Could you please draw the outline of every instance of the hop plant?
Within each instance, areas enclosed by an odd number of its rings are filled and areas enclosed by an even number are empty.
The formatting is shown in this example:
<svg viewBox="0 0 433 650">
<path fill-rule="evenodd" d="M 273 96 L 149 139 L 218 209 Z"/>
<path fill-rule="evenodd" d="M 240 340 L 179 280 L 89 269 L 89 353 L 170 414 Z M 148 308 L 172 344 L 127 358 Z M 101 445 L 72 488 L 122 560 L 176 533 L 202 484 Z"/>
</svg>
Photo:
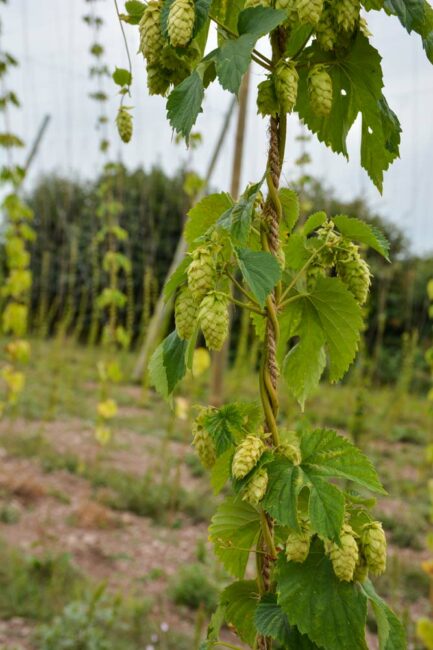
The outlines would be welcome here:
<svg viewBox="0 0 433 650">
<path fill-rule="evenodd" d="M 20 339 L 18 340 L 9 342 L 6 346 L 5 350 L 10 359 L 22 363 L 26 363 L 29 361 L 31 352 L 30 343 L 25 340 Z"/>
<path fill-rule="evenodd" d="M 245 489 L 242 499 L 247 502 L 254 506 L 255 506 L 264 498 L 266 491 L 268 483 L 268 473 L 265 468 L 261 468 L 255 473 L 248 483 Z"/>
<path fill-rule="evenodd" d="M 306 23 L 316 25 L 318 22 L 322 13 L 323 7 L 323 0 L 296 0 L 296 8 L 298 13 L 299 19 L 301 23 Z"/>
<path fill-rule="evenodd" d="M 189 288 L 185 286 L 180 292 L 176 300 L 175 307 L 175 319 L 176 329 L 180 338 L 186 340 L 190 338 L 194 330 L 197 317 L 198 307 Z"/>
<path fill-rule="evenodd" d="M 124 143 L 129 143 L 132 137 L 133 129 L 133 122 L 132 117 L 130 113 L 130 109 L 120 105 L 116 119 L 116 123 L 119 135 L 121 139 Z"/>
<path fill-rule="evenodd" d="M 164 69 L 157 65 L 151 64 L 147 64 L 147 84 L 150 95 L 158 95 L 165 96 L 170 86 L 170 81 L 168 73 Z"/>
<path fill-rule="evenodd" d="M 334 3 L 334 15 L 337 23 L 340 28 L 347 32 L 353 31 L 359 19 L 360 8 L 360 4 L 359 0 L 339 0 Z"/>
<path fill-rule="evenodd" d="M 97 404 L 97 409 L 98 413 L 102 418 L 107 419 L 111 419 L 116 416 L 118 410 L 116 402 L 112 399 L 108 399 Z"/>
<path fill-rule="evenodd" d="M 335 574 L 339 580 L 349 582 L 353 580 L 356 567 L 359 560 L 359 552 L 358 547 L 353 530 L 349 524 L 344 524 L 340 536 L 340 545 L 329 541 L 326 545 L 326 549 L 332 563 Z"/>
<path fill-rule="evenodd" d="M 14 302 L 9 302 L 4 310 L 2 320 L 3 329 L 4 333 L 10 333 L 18 337 L 20 337 L 24 335 L 27 329 L 28 307 L 25 305 Z"/>
<path fill-rule="evenodd" d="M 205 418 L 213 411 L 212 407 L 203 409 L 202 409 L 202 410 L 196 419 L 193 425 L 193 444 L 196 450 L 202 465 L 207 469 L 211 469 L 215 463 L 216 459 L 216 451 L 214 443 L 210 434 L 204 427 Z"/>
<path fill-rule="evenodd" d="M 300 526 L 301 531 L 291 531 L 287 539 L 285 547 L 285 553 L 288 561 L 291 561 L 299 563 L 303 563 L 307 558 L 309 553 L 311 541 L 311 531 L 309 523 L 306 519 L 301 519 Z"/>
<path fill-rule="evenodd" d="M 322 49 L 328 51 L 333 50 L 336 43 L 338 34 L 335 26 L 333 16 L 329 8 L 325 8 L 316 27 L 316 33 L 317 39 Z"/>
<path fill-rule="evenodd" d="M 173 47 L 186 47 L 192 38 L 195 21 L 195 6 L 193 0 L 174 0 L 169 11 L 168 24 L 168 34 L 170 42 Z"/>
<path fill-rule="evenodd" d="M 257 464 L 265 450 L 265 444 L 263 440 L 256 435 L 250 434 L 244 438 L 237 448 L 232 461 L 232 474 L 236 479 L 240 479 L 246 476 Z"/>
<path fill-rule="evenodd" d="M 215 263 L 209 249 L 204 246 L 195 250 L 192 255 L 192 260 L 188 268 L 188 285 L 193 296 L 196 301 L 201 301 L 206 294 L 214 288 L 216 277 Z"/>
<path fill-rule="evenodd" d="M 216 292 L 211 292 L 201 302 L 198 314 L 200 324 L 206 343 L 208 349 L 217 351 L 221 349 L 227 337 L 229 324 L 228 305 L 226 297 Z"/>
<path fill-rule="evenodd" d="M 351 243 L 347 248 L 342 251 L 337 258 L 336 267 L 337 274 L 346 285 L 360 305 L 363 305 L 367 300 L 371 282 L 371 275 L 369 267 L 365 260 L 360 256 L 358 247 Z"/>
<path fill-rule="evenodd" d="M 270 7 L 272 6 L 270 1 L 268 0 L 246 0 L 244 8 L 246 9 L 261 6 L 266 7 Z"/>
<path fill-rule="evenodd" d="M 278 113 L 279 107 L 278 97 L 276 93 L 275 85 L 272 76 L 259 84 L 258 88 L 257 103 L 258 113 L 263 116 L 274 116 Z"/>
<path fill-rule="evenodd" d="M 380 576 L 386 569 L 386 563 L 387 547 L 385 534 L 381 523 L 376 521 L 365 526 L 362 533 L 362 546 L 368 567 L 373 575 Z"/>
<path fill-rule="evenodd" d="M 308 83 L 311 105 L 314 111 L 317 115 L 324 116 L 328 116 L 332 108 L 333 90 L 332 80 L 324 65 L 317 65 L 312 68 L 308 78 Z"/>
<path fill-rule="evenodd" d="M 159 58 L 160 52 L 164 45 L 164 39 L 161 27 L 161 12 L 162 2 L 159 0 L 151 0 L 147 5 L 139 24 L 140 42 L 139 50 L 150 64 L 157 63 Z"/>
<path fill-rule="evenodd" d="M 289 62 L 282 59 L 278 62 L 276 68 L 275 87 L 280 105 L 283 112 L 287 113 L 292 111 L 295 105 L 297 97 L 299 76 L 294 62 Z"/>
</svg>

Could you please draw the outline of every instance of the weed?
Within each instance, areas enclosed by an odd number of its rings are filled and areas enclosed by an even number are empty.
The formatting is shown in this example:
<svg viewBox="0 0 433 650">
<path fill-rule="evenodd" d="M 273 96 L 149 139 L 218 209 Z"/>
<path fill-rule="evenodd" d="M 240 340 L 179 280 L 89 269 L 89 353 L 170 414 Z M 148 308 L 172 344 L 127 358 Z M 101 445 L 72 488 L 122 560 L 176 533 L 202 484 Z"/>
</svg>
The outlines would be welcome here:
<svg viewBox="0 0 433 650">
<path fill-rule="evenodd" d="M 215 584 L 209 579 L 207 569 L 201 564 L 192 564 L 181 567 L 177 575 L 173 578 L 169 587 L 169 595 L 175 604 L 187 606 L 192 609 L 197 609 L 201 606 L 206 608 L 207 611 L 211 611 L 216 607 L 218 596 L 218 590 Z"/>
</svg>

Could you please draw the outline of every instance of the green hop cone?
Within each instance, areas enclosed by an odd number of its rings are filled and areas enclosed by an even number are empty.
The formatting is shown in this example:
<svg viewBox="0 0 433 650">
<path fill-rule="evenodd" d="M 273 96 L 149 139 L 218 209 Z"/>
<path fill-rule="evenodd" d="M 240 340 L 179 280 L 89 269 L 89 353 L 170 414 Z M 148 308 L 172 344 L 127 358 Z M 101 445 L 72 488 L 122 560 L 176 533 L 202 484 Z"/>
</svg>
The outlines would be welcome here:
<svg viewBox="0 0 433 650">
<path fill-rule="evenodd" d="M 147 5 L 139 24 L 140 43 L 139 50 L 149 63 L 157 63 L 161 49 L 164 45 L 164 40 L 161 25 L 161 12 L 162 2 L 151 0 Z"/>
<path fill-rule="evenodd" d="M 271 7 L 272 5 L 270 1 L 271 0 L 246 0 L 245 4 L 244 9 L 252 8 L 260 6 L 267 7 Z"/>
<path fill-rule="evenodd" d="M 157 65 L 149 64 L 147 66 L 147 82 L 148 90 L 150 95 L 158 95 L 165 96 L 170 86 L 169 72 Z"/>
<path fill-rule="evenodd" d="M 124 143 L 129 143 L 132 137 L 133 129 L 133 122 L 132 117 L 129 111 L 130 109 L 126 107 L 120 106 L 118 112 L 116 119 L 116 123 L 119 135 L 121 139 Z"/>
<path fill-rule="evenodd" d="M 279 110 L 279 103 L 273 79 L 270 77 L 259 84 L 258 88 L 257 103 L 258 113 L 263 116 L 276 116 Z"/>
<path fill-rule="evenodd" d="M 175 307 L 175 321 L 177 333 L 182 340 L 187 340 L 192 336 L 196 323 L 198 310 L 198 306 L 191 292 L 188 287 L 184 287 L 180 292 L 176 300 Z"/>
<path fill-rule="evenodd" d="M 340 546 L 333 542 L 327 542 L 326 547 L 327 552 L 331 560 L 335 574 L 339 580 L 344 581 L 351 582 L 354 577 L 355 570 L 359 560 L 359 552 L 358 547 L 353 530 L 349 524 L 344 524 L 340 536 Z"/>
<path fill-rule="evenodd" d="M 229 324 L 228 305 L 226 297 L 216 292 L 211 292 L 201 301 L 198 316 L 200 324 L 206 343 L 207 349 L 217 351 L 221 349 L 227 337 Z"/>
<path fill-rule="evenodd" d="M 207 415 L 213 411 L 212 407 L 202 409 L 202 410 L 196 419 L 193 425 L 193 444 L 196 450 L 202 465 L 207 469 L 211 469 L 215 463 L 216 459 L 216 449 L 212 438 L 209 433 L 204 427 L 204 422 Z"/>
<path fill-rule="evenodd" d="M 386 569 L 386 565 L 387 547 L 385 534 L 381 523 L 377 521 L 365 526 L 362 533 L 362 545 L 364 554 L 367 561 L 368 567 L 373 575 L 378 576 L 382 574 Z"/>
<path fill-rule="evenodd" d="M 332 80 L 324 65 L 317 65 L 312 68 L 308 78 L 308 83 L 311 106 L 314 112 L 320 116 L 327 116 L 332 111 L 333 89 Z"/>
<path fill-rule="evenodd" d="M 288 10 L 292 3 L 292 0 L 275 0 L 275 9 L 280 10 Z"/>
<path fill-rule="evenodd" d="M 254 506 L 258 505 L 259 502 L 264 498 L 266 491 L 268 483 L 268 474 L 266 468 L 262 468 L 257 471 L 249 481 L 247 485 L 243 494 L 242 499 L 247 502 Z"/>
<path fill-rule="evenodd" d="M 197 302 L 201 301 L 207 293 L 214 289 L 216 278 L 216 272 L 214 260 L 208 248 L 204 247 L 200 247 L 192 253 L 192 260 L 188 268 L 188 285 L 194 298 Z"/>
<path fill-rule="evenodd" d="M 195 5 L 193 0 L 175 0 L 171 5 L 168 18 L 168 34 L 170 42 L 173 47 L 186 47 L 191 40 L 193 35 L 195 20 Z"/>
<path fill-rule="evenodd" d="M 232 461 L 232 474 L 237 479 L 241 479 L 247 475 L 257 464 L 265 450 L 265 444 L 263 440 L 256 435 L 250 434 L 244 438 L 237 448 Z"/>
<path fill-rule="evenodd" d="M 339 0 L 333 4 L 334 16 L 337 24 L 341 29 L 347 32 L 353 31 L 359 20 L 360 8 L 360 4 L 359 0 Z"/>
<path fill-rule="evenodd" d="M 371 275 L 369 267 L 365 260 L 360 256 L 358 248 L 352 244 L 338 257 L 336 265 L 337 274 L 351 292 L 359 304 L 363 305 L 367 300 L 371 283 Z"/>
<path fill-rule="evenodd" d="M 316 36 L 320 46 L 323 50 L 328 51 L 333 50 L 338 37 L 337 31 L 331 11 L 327 8 L 325 8 L 316 27 Z"/>
<path fill-rule="evenodd" d="M 369 570 L 367 562 L 362 552 L 359 552 L 359 559 L 354 572 L 353 580 L 356 582 L 363 583 L 367 579 Z"/>
<path fill-rule="evenodd" d="M 287 113 L 292 111 L 295 105 L 297 97 L 299 76 L 294 62 L 289 62 L 282 59 L 278 62 L 276 68 L 275 87 L 280 105 L 283 112 Z"/>
<path fill-rule="evenodd" d="M 323 9 L 324 0 L 296 0 L 296 7 L 298 14 L 300 22 L 304 24 L 306 23 L 316 25 L 320 19 Z"/>
<path fill-rule="evenodd" d="M 285 547 L 285 552 L 287 560 L 299 563 L 303 563 L 307 558 L 309 554 L 311 541 L 311 530 L 309 524 L 305 519 L 300 522 L 301 531 L 293 531 L 289 533 Z"/>
</svg>

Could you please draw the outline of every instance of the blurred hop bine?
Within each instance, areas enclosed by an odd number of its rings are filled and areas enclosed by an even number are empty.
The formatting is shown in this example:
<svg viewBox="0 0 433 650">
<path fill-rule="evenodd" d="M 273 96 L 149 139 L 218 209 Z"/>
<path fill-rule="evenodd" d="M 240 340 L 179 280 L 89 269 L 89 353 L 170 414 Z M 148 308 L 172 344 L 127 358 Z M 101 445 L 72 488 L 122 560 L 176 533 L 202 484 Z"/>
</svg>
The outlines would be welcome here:
<svg viewBox="0 0 433 650">
<path fill-rule="evenodd" d="M 347 135 L 359 115 L 361 122 L 361 164 L 380 191 L 384 173 L 399 154 L 400 124 L 384 95 L 380 53 L 371 44 L 365 13 L 373 10 L 396 16 L 407 31 L 418 33 L 429 60 L 433 60 L 433 9 L 423 0 L 414 3 L 305 0 L 151 0 L 147 2 L 126 2 L 126 14 L 117 12 L 121 22 L 138 27 L 139 50 L 146 61 L 148 93 L 167 97 L 167 115 L 170 126 L 187 141 L 202 108 L 206 88 L 215 81 L 236 96 L 252 62 L 264 72 L 257 86 L 257 110 L 268 122 L 268 155 L 261 180 L 247 186 L 238 201 L 226 193 L 206 195 L 190 212 L 186 228 L 187 254 L 165 286 L 166 299 L 175 298 L 176 329 L 157 348 L 148 367 L 152 384 L 169 401 L 183 376 L 192 370 L 195 346 L 202 334 L 208 350 L 220 351 L 230 332 L 229 307 L 245 310 L 253 322 L 260 349 L 257 402 L 240 402 L 201 408 L 193 425 L 193 444 L 217 494 L 231 484 L 210 525 L 209 534 L 218 558 L 235 581 L 223 591 L 201 650 L 237 646 L 220 638 L 221 627 L 227 623 L 245 645 L 258 650 L 286 649 L 366 650 L 365 628 L 369 603 L 376 616 L 380 648 L 398 650 L 406 647 L 405 631 L 395 614 L 379 596 L 368 576 L 382 575 L 386 567 L 386 542 L 382 524 L 370 514 L 376 499 L 367 493 L 386 494 L 372 463 L 349 439 L 330 429 L 316 429 L 303 425 L 293 432 L 285 427 L 278 408 L 281 378 L 302 409 L 325 373 L 331 382 L 342 380 L 357 355 L 372 276 L 364 255 L 368 247 L 388 260 L 390 247 L 382 232 L 359 219 L 319 211 L 301 220 L 297 194 L 280 186 L 287 136 L 287 114 L 294 113 L 328 147 L 347 156 Z M 131 108 L 120 106 L 117 123 L 121 139 L 129 142 L 133 131 Z M 129 70 L 117 69 L 114 78 L 124 96 L 133 82 Z M 207 48 L 211 25 L 217 28 L 217 47 Z M 270 41 L 265 55 L 261 49 L 264 37 Z"/>
</svg>

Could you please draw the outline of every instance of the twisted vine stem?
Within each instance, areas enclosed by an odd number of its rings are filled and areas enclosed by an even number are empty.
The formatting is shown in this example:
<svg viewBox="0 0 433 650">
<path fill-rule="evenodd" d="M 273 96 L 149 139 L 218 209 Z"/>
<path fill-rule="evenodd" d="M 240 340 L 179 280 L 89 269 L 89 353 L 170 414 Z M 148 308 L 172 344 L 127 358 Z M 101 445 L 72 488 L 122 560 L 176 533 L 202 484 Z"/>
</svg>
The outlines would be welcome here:
<svg viewBox="0 0 433 650">
<path fill-rule="evenodd" d="M 279 228 L 282 217 L 282 205 L 278 194 L 286 141 L 286 114 L 281 114 L 270 119 L 269 138 L 268 167 L 266 176 L 268 191 L 268 197 L 264 206 L 261 237 L 263 249 L 278 258 L 281 246 Z M 279 405 L 277 390 L 279 374 L 277 359 L 277 347 L 280 333 L 277 312 L 278 305 L 281 298 L 281 283 L 267 299 L 266 308 L 267 319 L 265 339 L 260 374 L 260 394 L 265 417 L 265 431 L 270 434 L 268 444 L 272 447 L 278 447 L 280 443 L 277 424 Z M 272 518 L 262 510 L 261 515 L 262 532 L 259 544 L 265 551 L 264 555 L 258 555 L 259 585 L 264 592 L 271 591 L 271 570 L 276 557 Z M 276 65 L 284 50 L 285 29 L 277 29 L 272 36 L 273 55 L 272 64 Z M 257 640 L 257 650 L 272 650 L 272 639 L 260 635 Z"/>
</svg>

